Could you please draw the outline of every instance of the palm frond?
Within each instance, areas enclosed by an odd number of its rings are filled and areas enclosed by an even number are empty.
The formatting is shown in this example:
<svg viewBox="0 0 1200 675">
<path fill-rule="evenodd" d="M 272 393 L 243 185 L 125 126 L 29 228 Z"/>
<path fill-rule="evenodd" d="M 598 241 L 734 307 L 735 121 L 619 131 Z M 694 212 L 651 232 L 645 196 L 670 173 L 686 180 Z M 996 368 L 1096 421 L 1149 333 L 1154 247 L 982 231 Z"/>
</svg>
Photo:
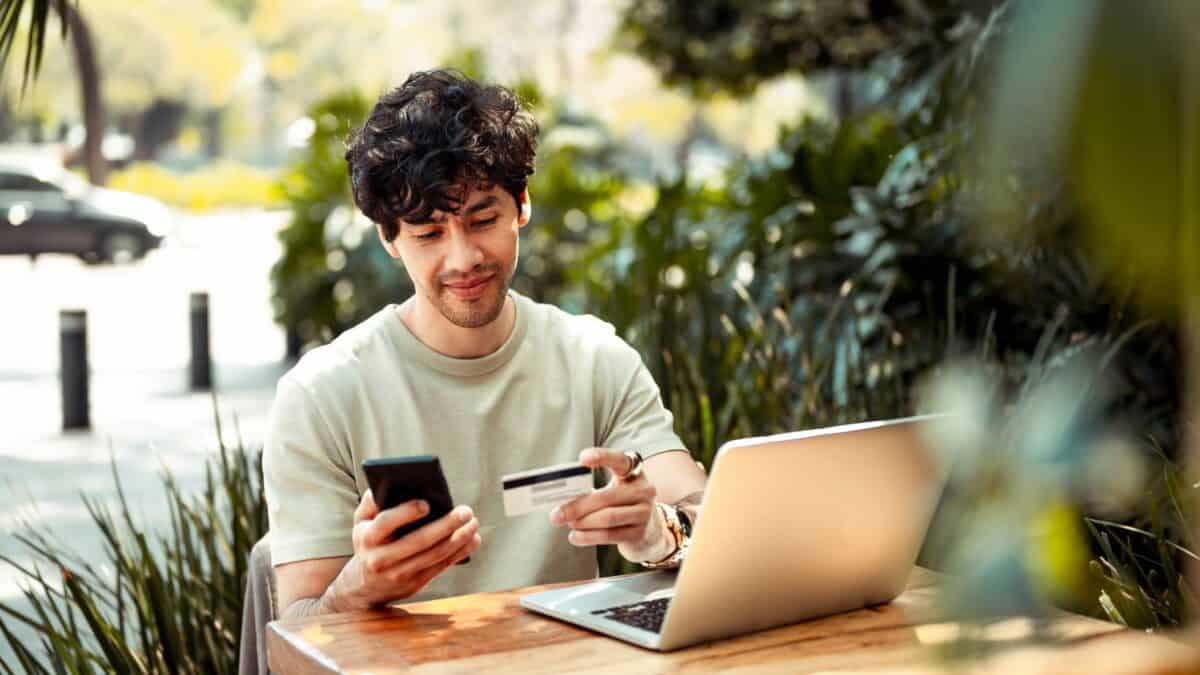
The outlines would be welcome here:
<svg viewBox="0 0 1200 675">
<path fill-rule="evenodd" d="M 50 17 L 52 8 L 58 13 L 61 38 L 66 39 L 69 25 L 66 20 L 67 4 L 70 0 L 0 0 L 0 72 L 6 72 L 13 49 L 24 31 L 25 35 L 24 58 L 22 69 L 22 93 L 37 75 L 41 67 L 46 37 L 50 29 Z"/>
</svg>

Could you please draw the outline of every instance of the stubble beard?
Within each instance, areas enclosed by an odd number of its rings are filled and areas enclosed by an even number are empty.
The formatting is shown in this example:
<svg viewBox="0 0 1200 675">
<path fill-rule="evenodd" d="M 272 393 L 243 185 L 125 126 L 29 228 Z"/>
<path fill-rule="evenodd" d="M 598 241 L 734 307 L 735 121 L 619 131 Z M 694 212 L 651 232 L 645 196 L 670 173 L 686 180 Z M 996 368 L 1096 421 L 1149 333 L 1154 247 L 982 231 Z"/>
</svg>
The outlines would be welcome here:
<svg viewBox="0 0 1200 675">
<path fill-rule="evenodd" d="M 505 274 L 498 264 L 494 269 L 483 270 L 484 274 L 494 275 L 488 283 L 489 287 L 488 293 L 476 299 L 465 300 L 457 298 L 443 285 L 439 283 L 439 289 L 431 298 L 436 309 L 449 321 L 457 326 L 465 328 L 478 328 L 489 324 L 497 319 L 503 310 L 511 281 L 511 274 Z"/>
</svg>

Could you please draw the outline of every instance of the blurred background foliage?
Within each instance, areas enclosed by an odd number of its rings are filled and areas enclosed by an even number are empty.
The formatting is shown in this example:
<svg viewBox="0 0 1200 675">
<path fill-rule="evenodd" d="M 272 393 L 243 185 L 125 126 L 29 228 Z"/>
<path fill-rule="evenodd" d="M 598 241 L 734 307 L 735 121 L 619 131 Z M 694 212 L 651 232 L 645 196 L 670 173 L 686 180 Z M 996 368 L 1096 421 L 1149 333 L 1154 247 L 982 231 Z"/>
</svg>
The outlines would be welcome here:
<svg viewBox="0 0 1200 675">
<path fill-rule="evenodd" d="M 153 162 L 137 162 L 112 173 L 109 178 L 109 186 L 116 189 L 152 196 L 169 205 L 195 212 L 202 212 L 220 209 L 243 208 L 276 209 L 286 205 L 277 177 L 271 172 L 237 162 L 217 162 L 191 172 L 177 172 Z"/>
<path fill-rule="evenodd" d="M 1001 2 L 839 3 L 835 6 L 712 1 L 633 3 L 625 13 L 621 40 L 694 95 L 744 94 L 766 79 L 787 71 L 828 78 L 837 108 L 832 118 L 803 118 L 780 129 L 775 147 L 760 156 L 741 155 L 719 172 L 654 174 L 600 124 L 562 100 L 541 97 L 528 81 L 508 81 L 529 99 L 544 131 L 533 183 L 534 225 L 524 231 L 516 289 L 538 299 L 602 317 L 643 352 L 687 445 L 706 466 L 724 439 L 906 414 L 914 412 L 922 383 L 954 357 L 974 355 L 1005 393 L 1016 394 L 1051 372 L 1090 357 L 1107 375 L 1101 419 L 1119 418 L 1133 432 L 1149 480 L 1142 501 L 1113 520 L 1092 516 L 1085 498 L 1062 503 L 1081 536 L 1061 548 L 1060 559 L 1093 562 L 1072 567 L 1080 593 L 1056 601 L 1139 626 L 1176 625 L 1188 615 L 1181 563 L 1197 550 L 1188 533 L 1179 472 L 1181 364 L 1178 323 L 1153 317 L 1131 302 L 1141 269 L 1101 265 L 1080 248 L 1086 222 L 1068 185 L 1019 185 L 1024 202 L 1018 215 L 1030 237 L 997 236 L 981 226 L 989 187 L 971 170 L 990 73 L 1012 21 Z M 375 245 L 372 226 L 352 215 L 340 151 L 345 130 L 364 116 L 365 99 L 349 95 L 322 102 L 309 112 L 318 129 L 283 183 L 296 218 L 282 235 L 287 251 L 275 274 L 280 319 L 296 334 L 295 349 L 318 344 L 407 293 L 403 272 Z M 695 127 L 676 149 L 682 168 L 710 137 Z M 472 74 L 487 76 L 487 63 L 467 52 L 450 62 Z M 606 569 L 622 569 L 607 551 Z"/>
</svg>

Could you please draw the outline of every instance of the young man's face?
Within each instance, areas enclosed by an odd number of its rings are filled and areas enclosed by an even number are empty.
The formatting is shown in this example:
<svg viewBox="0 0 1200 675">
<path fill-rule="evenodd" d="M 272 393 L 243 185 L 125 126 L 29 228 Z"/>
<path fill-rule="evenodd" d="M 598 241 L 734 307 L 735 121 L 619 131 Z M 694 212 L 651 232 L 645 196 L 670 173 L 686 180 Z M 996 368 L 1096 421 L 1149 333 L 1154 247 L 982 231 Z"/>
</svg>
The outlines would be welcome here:
<svg viewBox="0 0 1200 675">
<path fill-rule="evenodd" d="M 391 256 L 401 259 L 419 293 L 451 323 L 461 327 L 472 328 L 488 325 L 500 315 L 518 259 L 518 232 L 529 221 L 529 210 L 519 208 L 510 194 L 501 187 L 470 190 L 458 214 L 434 211 L 429 222 L 421 223 L 401 222 L 398 234 L 392 242 L 382 241 Z M 528 192 L 521 197 L 528 206 Z"/>
</svg>

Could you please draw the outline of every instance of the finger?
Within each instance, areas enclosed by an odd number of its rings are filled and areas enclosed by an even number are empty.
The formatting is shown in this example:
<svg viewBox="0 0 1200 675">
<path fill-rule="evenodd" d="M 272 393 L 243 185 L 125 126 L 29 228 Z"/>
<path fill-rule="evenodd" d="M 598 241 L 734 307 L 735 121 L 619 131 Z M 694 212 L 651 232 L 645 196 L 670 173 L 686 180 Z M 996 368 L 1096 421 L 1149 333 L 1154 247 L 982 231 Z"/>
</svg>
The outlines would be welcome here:
<svg viewBox="0 0 1200 675">
<path fill-rule="evenodd" d="M 482 542 L 481 535 L 477 533 L 443 562 L 449 567 L 454 566 L 471 555 L 478 549 Z"/>
<path fill-rule="evenodd" d="M 482 541 L 480 534 L 476 533 L 441 563 L 446 565 L 446 567 L 451 567 L 468 557 L 478 549 Z"/>
<path fill-rule="evenodd" d="M 479 528 L 479 521 L 473 518 L 467 523 L 456 530 L 447 538 L 427 549 L 402 561 L 395 568 L 395 573 L 398 578 L 413 576 L 426 569 L 442 562 L 450 558 L 472 540 Z"/>
<path fill-rule="evenodd" d="M 429 505 L 422 500 L 411 500 L 381 512 L 371 521 L 371 528 L 364 539 L 364 543 L 370 546 L 379 546 L 390 541 L 396 529 L 402 526 L 416 521 L 428 514 Z"/>
<path fill-rule="evenodd" d="M 451 536 L 455 530 L 471 521 L 475 517 L 470 507 L 465 505 L 460 505 L 442 517 L 408 534 L 396 541 L 392 551 L 388 555 L 393 555 L 397 560 L 409 558 L 422 552 L 432 547 Z"/>
<path fill-rule="evenodd" d="M 622 452 L 605 448 L 589 448 L 580 452 L 579 459 L 580 463 L 591 468 L 607 468 L 616 475 L 623 477 L 633 470 L 633 460 Z"/>
<path fill-rule="evenodd" d="M 374 501 L 372 492 L 369 488 L 362 496 L 358 505 L 354 513 L 354 522 L 357 523 L 366 520 L 372 520 L 378 513 L 378 508 Z"/>
<path fill-rule="evenodd" d="M 593 530 L 572 530 L 568 535 L 568 541 L 572 544 L 579 547 L 609 544 L 634 543 L 641 540 L 646 532 L 644 526 L 626 526 L 616 528 Z"/>
<path fill-rule="evenodd" d="M 644 525 L 649 522 L 653 506 L 648 502 L 642 502 L 638 504 L 627 506 L 612 507 L 601 509 L 569 523 L 570 527 L 574 530 L 590 530 L 615 528 L 630 525 Z"/>
<path fill-rule="evenodd" d="M 656 489 L 647 481 L 635 481 L 628 483 L 618 482 L 601 489 L 565 502 L 552 510 L 550 517 L 552 523 L 560 525 L 578 520 L 600 509 L 611 507 L 626 506 L 644 502 L 652 502 L 656 496 Z"/>
<path fill-rule="evenodd" d="M 481 535 L 477 533 L 473 536 L 472 540 L 453 556 L 453 564 L 457 564 L 471 555 L 480 548 L 482 541 Z"/>
<path fill-rule="evenodd" d="M 406 598 L 416 594 L 424 588 L 431 581 L 447 569 L 450 565 L 441 564 L 422 571 L 415 577 L 411 578 L 408 582 L 404 596 Z"/>
<path fill-rule="evenodd" d="M 469 542 L 460 550 L 461 556 L 457 554 L 419 573 L 408 583 L 408 596 L 413 596 L 426 586 L 434 579 L 468 555 L 479 546 L 479 534 L 475 534 L 475 538 Z"/>
<path fill-rule="evenodd" d="M 428 583 L 462 559 L 468 556 L 477 549 L 482 540 L 477 533 L 473 538 L 451 557 L 421 572 L 410 581 L 408 595 L 412 595 L 424 588 Z"/>
</svg>

